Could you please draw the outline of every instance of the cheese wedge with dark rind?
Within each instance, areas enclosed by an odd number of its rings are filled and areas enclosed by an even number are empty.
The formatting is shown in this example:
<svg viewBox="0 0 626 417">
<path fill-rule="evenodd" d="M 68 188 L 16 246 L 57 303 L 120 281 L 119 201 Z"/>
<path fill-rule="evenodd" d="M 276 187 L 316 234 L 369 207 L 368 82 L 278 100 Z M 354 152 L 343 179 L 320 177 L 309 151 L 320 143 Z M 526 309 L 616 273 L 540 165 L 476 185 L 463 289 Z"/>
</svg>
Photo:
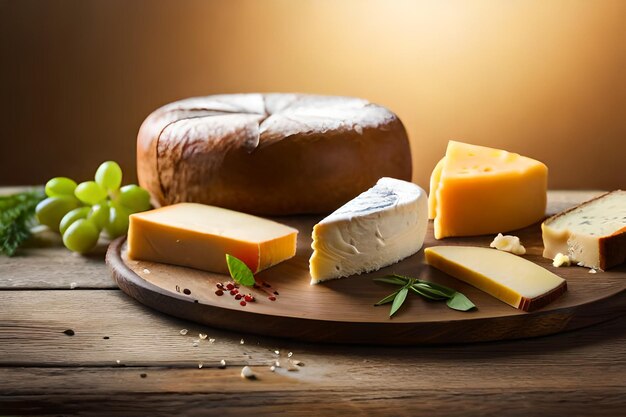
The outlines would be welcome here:
<svg viewBox="0 0 626 417">
<path fill-rule="evenodd" d="M 461 246 L 438 246 L 425 249 L 425 259 L 428 264 L 452 276 L 473 286 L 518 309 L 525 311 L 531 311 L 541 308 L 559 297 L 566 291 L 567 285 L 565 280 L 542 267 L 521 257 L 509 253 L 488 248 Z"/>
<path fill-rule="evenodd" d="M 559 253 L 567 255 L 572 263 L 591 268 L 605 270 L 626 262 L 626 191 L 617 190 L 602 195 L 551 217 L 542 223 L 542 236 L 544 244 L 543 256 L 553 260 Z"/>
</svg>

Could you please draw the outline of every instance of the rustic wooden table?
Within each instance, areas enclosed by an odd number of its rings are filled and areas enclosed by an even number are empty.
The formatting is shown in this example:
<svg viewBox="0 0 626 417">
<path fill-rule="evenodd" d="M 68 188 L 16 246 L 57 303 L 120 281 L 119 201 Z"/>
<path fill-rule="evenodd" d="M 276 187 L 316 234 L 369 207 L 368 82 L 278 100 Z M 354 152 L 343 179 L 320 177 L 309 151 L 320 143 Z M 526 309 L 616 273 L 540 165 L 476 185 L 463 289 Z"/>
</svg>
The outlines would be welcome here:
<svg viewBox="0 0 626 417">
<path fill-rule="evenodd" d="M 304 344 L 286 340 L 265 338 L 212 329 L 169 317 L 142 306 L 119 291 L 112 282 L 101 252 L 85 257 L 71 254 L 56 241 L 23 249 L 13 258 L 0 257 L 0 415 L 133 415 L 146 412 L 151 415 L 198 414 L 241 415 L 416 415 L 439 416 L 476 415 L 545 415 L 564 416 L 589 415 L 626 416 L 626 316 L 581 330 L 536 339 L 466 345 L 391 348 Z M 551 194 L 552 208 L 580 199 L 585 193 L 562 192 Z M 273 372 L 269 368 L 278 360 L 285 364 L 289 356 L 303 364 L 290 371 L 282 367 Z M 240 378 L 242 366 L 250 365 L 258 375 L 257 381 Z M 199 333 L 209 335 L 200 340 Z"/>
</svg>

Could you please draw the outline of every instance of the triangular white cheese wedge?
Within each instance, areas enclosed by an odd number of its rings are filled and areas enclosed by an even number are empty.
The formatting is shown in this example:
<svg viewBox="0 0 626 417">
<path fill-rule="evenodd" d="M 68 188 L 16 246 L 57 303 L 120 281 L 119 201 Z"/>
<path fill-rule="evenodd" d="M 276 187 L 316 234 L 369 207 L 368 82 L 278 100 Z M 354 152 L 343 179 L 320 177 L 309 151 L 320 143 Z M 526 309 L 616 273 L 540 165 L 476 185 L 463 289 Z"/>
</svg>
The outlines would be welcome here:
<svg viewBox="0 0 626 417">
<path fill-rule="evenodd" d="M 322 281 L 373 271 L 397 262 L 419 251 L 423 245 L 428 223 L 428 199 L 425 191 L 413 183 L 386 177 L 380 179 L 375 186 L 347 203 L 314 226 L 312 247 L 314 251 L 310 259 L 311 284 L 316 284 Z"/>
</svg>

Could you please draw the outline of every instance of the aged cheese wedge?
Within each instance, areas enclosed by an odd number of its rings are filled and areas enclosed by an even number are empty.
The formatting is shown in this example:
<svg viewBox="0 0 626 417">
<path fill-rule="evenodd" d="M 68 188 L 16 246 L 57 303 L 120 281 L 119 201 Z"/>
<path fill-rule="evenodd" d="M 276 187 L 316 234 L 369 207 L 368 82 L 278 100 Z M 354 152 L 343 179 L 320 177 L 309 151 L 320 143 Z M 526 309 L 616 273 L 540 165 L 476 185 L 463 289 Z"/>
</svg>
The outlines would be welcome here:
<svg viewBox="0 0 626 417">
<path fill-rule="evenodd" d="M 548 169 L 542 162 L 502 150 L 450 141 L 445 156 L 437 165 L 433 171 L 430 184 L 429 217 L 434 220 L 434 234 L 437 239 L 452 236 L 469 236 L 504 232 L 525 227 L 543 219 L 545 213 Z"/>
<path fill-rule="evenodd" d="M 424 249 L 425 257 L 428 264 L 495 297 L 504 302 L 516 308 L 526 311 L 531 311 L 542 307 L 562 295 L 566 290 L 566 281 L 547 270 L 523 258 L 510 253 L 487 248 L 459 246 L 438 246 Z"/>
<path fill-rule="evenodd" d="M 591 268 L 598 268 L 604 270 L 620 264 L 626 262 L 626 191 L 618 190 L 603 195 L 547 219 L 542 225 L 542 234 L 544 245 L 543 256 L 552 259 L 559 253 L 567 255 L 570 261 Z"/>
<path fill-rule="evenodd" d="M 221 208 L 193 203 L 181 203 L 131 215 L 128 236 L 128 254 L 130 258 L 186 266 L 219 273 L 228 273 L 225 255 L 229 254 L 240 259 L 254 272 L 268 268 L 295 255 L 296 250 L 297 230 L 279 223 L 242 213 Z"/>
<path fill-rule="evenodd" d="M 422 247 L 427 229 L 427 196 L 424 190 L 412 183 L 391 178 L 381 178 L 374 187 L 353 199 L 314 226 L 312 247 L 314 251 L 310 259 L 311 285 L 327 280 L 372 271 L 394 263 L 415 253 Z"/>
</svg>

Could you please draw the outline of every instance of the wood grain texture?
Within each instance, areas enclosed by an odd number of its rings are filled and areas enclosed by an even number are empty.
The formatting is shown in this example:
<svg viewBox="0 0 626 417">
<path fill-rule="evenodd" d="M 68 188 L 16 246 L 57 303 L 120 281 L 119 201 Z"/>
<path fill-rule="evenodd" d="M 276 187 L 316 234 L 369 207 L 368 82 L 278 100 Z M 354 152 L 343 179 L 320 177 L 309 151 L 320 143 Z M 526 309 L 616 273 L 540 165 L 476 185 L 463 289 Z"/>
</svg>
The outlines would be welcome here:
<svg viewBox="0 0 626 417">
<path fill-rule="evenodd" d="M 558 416 L 566 410 L 574 410 L 570 415 L 619 415 L 624 410 L 626 389 L 620 384 L 616 373 L 609 375 L 606 384 L 591 383 L 582 392 L 575 379 L 538 374 L 546 379 L 531 378 L 499 378 L 490 372 L 482 376 L 489 382 L 476 385 L 476 376 L 458 379 L 454 377 L 455 372 L 443 369 L 425 378 L 414 375 L 403 384 L 388 386 L 377 381 L 371 373 L 382 370 L 372 365 L 363 367 L 369 372 L 356 374 L 348 385 L 305 383 L 261 369 L 254 369 L 260 379 L 253 381 L 241 380 L 238 369 L 166 370 L 156 368 L 100 370 L 79 368 L 70 377 L 65 370 L 59 368 L 16 370 L 10 369 L 0 370 L 1 378 L 50 382 L 50 387 L 40 382 L 29 383 L 16 387 L 14 383 L 0 400 L 6 412 L 46 413 L 128 415 L 148 412 L 152 415 L 248 415 L 294 415 L 298 416 L 327 415 L 461 416 L 472 415 L 499 416 L 537 415 Z M 37 395 L 38 391 L 49 391 L 50 395 Z M 354 386 L 357 377 L 360 387 Z M 383 369 L 388 373 L 395 369 Z"/>
<path fill-rule="evenodd" d="M 211 326 L 262 335 L 293 338 L 308 341 L 337 343 L 404 344 L 461 343 L 540 336 L 590 325 L 626 313 L 626 264 L 591 276 L 587 268 L 576 267 L 554 268 L 549 259 L 542 258 L 543 246 L 539 223 L 511 233 L 518 235 L 528 251 L 524 257 L 566 279 L 568 288 L 564 295 L 542 308 L 529 313 L 513 308 L 483 292 L 425 264 L 423 250 L 399 263 L 372 273 L 325 282 L 314 286 L 309 285 L 308 261 L 312 253 L 310 232 L 319 217 L 290 217 L 279 220 L 300 230 L 296 257 L 258 274 L 257 278 L 272 285 L 281 294 L 276 301 L 269 301 L 262 291 L 251 289 L 258 301 L 243 307 L 229 295 L 216 296 L 216 283 L 229 281 L 230 276 L 182 267 L 128 259 L 123 238 L 112 243 L 107 254 L 107 262 L 119 287 L 133 298 L 155 309 L 175 316 Z M 389 306 L 373 307 L 374 303 L 393 291 L 396 287 L 374 282 L 373 278 L 391 273 L 419 277 L 457 289 L 469 297 L 478 307 L 476 311 L 460 312 L 447 308 L 444 303 L 431 302 L 411 295 L 392 320 L 388 316 Z M 431 221 L 424 246 L 459 245 L 488 247 L 494 236 L 434 239 Z"/>
<path fill-rule="evenodd" d="M 86 256 L 73 253 L 66 249 L 57 236 L 45 237 L 40 236 L 35 242 L 31 242 L 25 247 L 20 248 L 14 257 L 0 256 L 0 290 L 7 289 L 67 289 L 74 285 L 76 289 L 113 289 L 117 287 L 112 281 L 104 263 L 104 254 L 106 247 L 104 242 L 98 247 L 96 251 Z"/>
<path fill-rule="evenodd" d="M 198 369 L 196 352 L 189 346 L 190 338 L 178 334 L 180 320 L 157 314 L 128 300 L 117 291 L 34 291 L 4 292 L 2 302 L 14 311 L 1 314 L 0 351 L 20 353 L 19 363 L 4 363 L 0 370 L 0 409 L 4 413 L 50 415 L 66 414 L 131 415 L 136 413 L 167 414 L 238 415 L 253 412 L 258 415 L 338 415 L 348 413 L 359 415 L 415 415 L 421 413 L 434 416 L 491 415 L 618 415 L 626 408 L 626 320 L 621 318 L 582 330 L 554 336 L 517 341 L 431 347 L 381 347 L 305 344 L 276 339 L 262 339 L 242 346 L 259 359 L 247 359 L 237 347 L 240 334 L 219 332 L 214 349 L 202 348 L 206 353 L 203 369 Z M 276 359 L 275 348 L 281 352 L 280 361 L 290 352 L 305 364 L 294 373 L 280 367 L 274 374 L 268 368 Z M 71 337 L 57 332 L 68 317 L 83 317 L 76 323 L 76 335 Z M 256 381 L 242 380 L 239 375 L 243 364 L 250 364 L 259 377 Z M 136 359 L 112 364 L 112 352 L 136 354 Z M 52 308 L 24 319 L 25 312 L 45 303 Z M 100 338 L 102 323 L 112 323 L 106 332 L 112 335 L 105 346 Z M 217 362 L 226 358 L 226 369 L 218 369 Z M 92 298 L 90 313 L 85 315 L 85 305 Z"/>
<path fill-rule="evenodd" d="M 387 347 L 307 344 L 280 339 L 245 337 L 245 345 L 239 345 L 242 334 L 219 331 L 158 314 L 132 301 L 118 291 L 8 291 L 0 292 L 0 327 L 0 350 L 3 354 L 0 370 L 0 410 L 6 413 L 45 413 L 126 415 L 157 410 L 162 414 L 208 412 L 233 416 L 253 409 L 258 416 L 287 411 L 289 415 L 316 415 L 329 413 L 375 415 L 413 415 L 419 412 L 434 416 L 478 414 L 489 415 L 526 415 L 530 412 L 553 416 L 568 410 L 568 415 L 618 415 L 626 406 L 626 321 L 624 317 L 585 329 L 554 336 L 517 341 L 428 347 Z M 275 374 L 268 369 L 276 360 L 284 361 L 288 352 L 305 364 L 292 373 L 281 367 Z M 259 376 L 257 381 L 242 380 L 238 374 L 245 364 L 250 364 Z M 196 332 L 206 332 L 215 342 L 192 347 Z M 68 327 L 77 333 L 70 337 L 61 332 Z M 227 361 L 226 369 L 218 369 L 221 358 Z M 179 334 L 181 327 L 190 330 L 186 337 Z"/>
</svg>

